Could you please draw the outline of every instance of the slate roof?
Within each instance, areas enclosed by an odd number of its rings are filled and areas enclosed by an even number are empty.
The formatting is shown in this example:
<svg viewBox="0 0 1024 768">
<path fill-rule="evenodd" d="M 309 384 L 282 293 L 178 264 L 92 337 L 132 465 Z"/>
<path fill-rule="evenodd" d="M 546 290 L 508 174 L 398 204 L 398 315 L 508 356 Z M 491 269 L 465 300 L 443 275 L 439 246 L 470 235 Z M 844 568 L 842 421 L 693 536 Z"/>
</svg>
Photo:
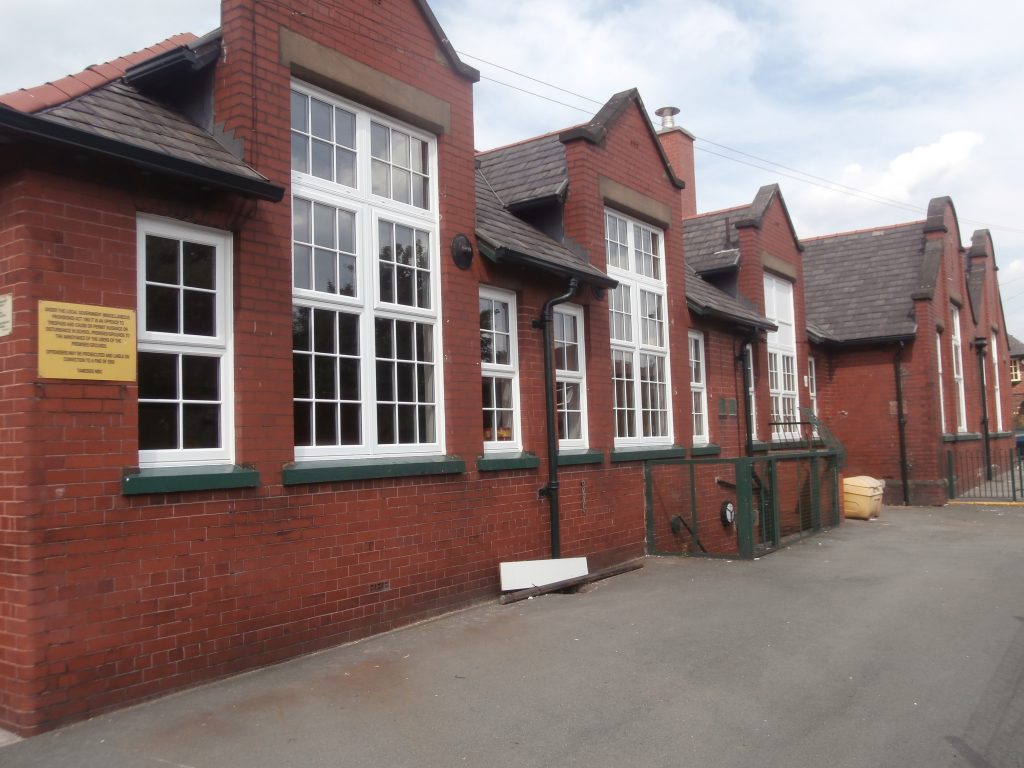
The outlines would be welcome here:
<svg viewBox="0 0 1024 768">
<path fill-rule="evenodd" d="M 564 145 L 556 132 L 516 144 L 481 153 L 477 157 L 480 169 L 484 172 L 490 185 L 506 206 L 511 207 L 548 198 L 562 198 L 569 187 Z"/>
<path fill-rule="evenodd" d="M 747 326 L 775 330 L 776 326 L 744 301 L 722 291 L 701 278 L 691 266 L 686 264 L 686 284 L 685 291 L 688 305 L 696 314 L 715 317 Z"/>
<path fill-rule="evenodd" d="M 1024 343 L 1017 339 L 1012 335 L 1008 335 L 1009 345 L 1009 352 L 1011 357 L 1018 358 L 1024 357 Z"/>
<path fill-rule="evenodd" d="M 712 212 L 685 219 L 683 223 L 684 233 L 684 251 L 686 260 L 698 273 L 724 268 L 734 257 L 738 265 L 738 245 L 739 241 L 735 226 L 736 222 L 749 218 L 750 205 L 746 205 Z"/>
<path fill-rule="evenodd" d="M 33 113 L 65 102 L 121 78 L 127 70 L 159 55 L 192 43 L 199 39 L 192 33 L 183 33 L 171 37 L 154 45 L 99 65 L 91 65 L 84 70 L 55 81 L 28 88 L 24 88 L 0 95 L 0 104 L 25 113 Z"/>
<path fill-rule="evenodd" d="M 214 63 L 220 51 L 220 31 L 216 30 L 200 39 L 191 34 L 179 35 L 151 47 L 103 65 L 96 65 L 61 80 L 0 97 L 0 131 L 16 138 L 92 152 L 209 186 L 274 201 L 282 198 L 284 187 L 270 183 L 265 177 L 236 157 L 210 133 L 202 129 L 185 115 L 141 89 L 141 80 L 159 85 L 161 80 L 176 82 L 183 68 L 195 72 Z"/>
<path fill-rule="evenodd" d="M 41 118 L 101 136 L 251 179 L 264 181 L 267 179 L 226 150 L 214 137 L 180 114 L 119 80 L 39 114 Z"/>
<path fill-rule="evenodd" d="M 585 256 L 574 252 L 520 219 L 506 209 L 489 184 L 488 179 L 482 170 L 478 170 L 476 181 L 476 231 L 478 242 L 484 244 L 498 262 L 508 260 L 521 265 L 540 269 L 553 274 L 577 278 L 593 285 L 609 288 L 616 286 L 618 282 L 588 262 Z"/>
<path fill-rule="evenodd" d="M 918 221 L 890 227 L 836 234 L 804 241 L 803 268 L 807 320 L 830 341 L 853 342 L 913 336 L 917 328 L 913 315 L 913 295 L 922 288 L 922 277 L 926 270 L 924 222 Z"/>
</svg>

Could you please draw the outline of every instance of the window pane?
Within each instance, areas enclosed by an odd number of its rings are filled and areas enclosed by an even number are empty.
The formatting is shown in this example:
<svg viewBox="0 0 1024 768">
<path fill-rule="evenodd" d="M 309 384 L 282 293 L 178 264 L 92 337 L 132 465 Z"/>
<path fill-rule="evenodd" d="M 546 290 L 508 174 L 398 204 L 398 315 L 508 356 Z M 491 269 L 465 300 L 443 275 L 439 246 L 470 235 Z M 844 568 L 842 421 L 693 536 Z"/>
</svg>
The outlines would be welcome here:
<svg viewBox="0 0 1024 768">
<path fill-rule="evenodd" d="M 146 241 L 146 281 L 175 285 L 179 285 L 178 268 L 178 253 L 179 241 L 147 234 Z"/>
<path fill-rule="evenodd" d="M 423 209 L 429 209 L 429 178 L 414 175 L 412 179 L 412 202 L 414 206 Z"/>
<path fill-rule="evenodd" d="M 408 265 L 413 264 L 414 255 L 413 250 L 413 230 L 408 227 L 397 225 L 394 228 L 395 240 L 395 261 L 401 264 Z"/>
<path fill-rule="evenodd" d="M 385 359 L 393 357 L 393 342 L 392 321 L 379 318 L 375 320 L 375 353 L 377 358 Z"/>
<path fill-rule="evenodd" d="M 379 283 L 380 299 L 382 302 L 393 303 L 395 296 L 395 289 L 394 285 L 395 279 L 395 272 L 394 267 L 389 264 L 381 263 L 379 270 Z"/>
<path fill-rule="evenodd" d="M 390 160 L 390 132 L 387 127 L 374 122 L 371 122 L 371 157 L 383 160 Z"/>
<path fill-rule="evenodd" d="M 328 143 L 314 139 L 311 143 L 310 172 L 312 175 L 329 180 L 333 179 L 332 171 L 334 166 L 333 157 L 333 147 Z"/>
<path fill-rule="evenodd" d="M 355 265 L 355 261 L 354 257 L 343 254 L 339 256 L 339 294 L 347 296 L 352 296 L 356 295 Z"/>
<path fill-rule="evenodd" d="M 415 138 L 411 138 L 411 169 L 417 172 L 425 174 L 428 173 L 428 145 L 424 142 Z"/>
<path fill-rule="evenodd" d="M 387 361 L 377 361 L 376 367 L 377 400 L 393 402 L 395 398 L 394 364 Z"/>
<path fill-rule="evenodd" d="M 307 121 L 308 97 L 292 90 L 291 95 L 291 129 L 304 132 L 307 132 Z"/>
<path fill-rule="evenodd" d="M 178 391 L 177 355 L 148 352 L 139 352 L 138 357 L 138 398 L 147 400 L 156 399 L 176 399 Z"/>
<path fill-rule="evenodd" d="M 417 290 L 414 270 L 408 267 L 398 267 L 396 274 L 397 297 L 396 295 L 395 303 L 405 306 L 416 306 L 416 302 Z"/>
<path fill-rule="evenodd" d="M 392 171 L 392 195 L 393 199 L 400 202 L 409 203 L 411 198 L 411 178 L 409 172 L 405 170 L 395 168 Z"/>
<path fill-rule="evenodd" d="M 179 333 L 179 291 L 175 289 L 148 285 L 146 289 L 146 318 L 145 327 L 149 331 L 172 333 Z"/>
<path fill-rule="evenodd" d="M 336 237 L 337 233 L 336 209 L 330 205 L 316 204 L 314 208 L 314 244 L 321 247 L 334 249 L 337 245 Z"/>
<path fill-rule="evenodd" d="M 208 404 L 184 404 L 183 409 L 183 448 L 190 449 L 216 448 L 220 446 L 220 405 Z"/>
<path fill-rule="evenodd" d="M 360 388 L 359 375 L 360 365 L 359 360 L 350 358 L 341 358 L 339 361 L 339 398 L 343 400 L 349 400 L 356 401 L 360 399 Z"/>
<path fill-rule="evenodd" d="M 312 390 L 311 387 L 311 356 L 303 354 L 295 354 L 293 357 L 293 389 L 295 398 L 310 399 Z"/>
<path fill-rule="evenodd" d="M 297 446 L 307 446 L 312 444 L 312 404 L 307 402 L 295 402 L 293 408 L 293 428 L 294 444 Z"/>
<path fill-rule="evenodd" d="M 184 241 L 183 248 L 184 285 L 191 287 L 215 290 L 215 248 L 211 246 Z"/>
<path fill-rule="evenodd" d="M 378 405 L 377 414 L 377 433 L 378 443 L 382 445 L 388 445 L 395 444 L 396 440 L 395 411 L 394 407 L 389 405 Z"/>
<path fill-rule="evenodd" d="M 335 181 L 339 184 L 353 188 L 357 186 L 356 169 L 356 154 L 348 150 L 338 147 L 335 151 Z"/>
<path fill-rule="evenodd" d="M 303 173 L 308 173 L 308 160 L 307 156 L 308 140 L 305 136 L 297 134 L 292 134 L 291 139 L 291 162 L 293 170 Z"/>
<path fill-rule="evenodd" d="M 359 355 L 359 316 L 345 313 L 338 313 L 338 328 L 339 350 L 340 354 L 354 356 Z"/>
<path fill-rule="evenodd" d="M 344 147 L 355 148 L 355 141 L 356 119 L 354 114 L 339 108 L 335 108 L 335 139 L 336 143 Z"/>
<path fill-rule="evenodd" d="M 337 274 L 337 260 L 336 253 L 332 250 L 316 249 L 314 253 L 314 290 L 330 293 L 338 293 Z"/>
<path fill-rule="evenodd" d="M 361 443 L 361 409 L 360 405 L 351 403 L 344 403 L 340 405 L 341 435 L 340 443 L 344 445 L 357 445 Z"/>
<path fill-rule="evenodd" d="M 312 243 L 312 225 L 311 202 L 296 197 L 293 201 L 293 239 L 300 242 L 307 243 Z"/>
<path fill-rule="evenodd" d="M 317 445 L 337 445 L 337 404 L 317 402 L 314 411 L 315 421 L 314 426 Z"/>
<path fill-rule="evenodd" d="M 178 404 L 139 402 L 139 446 L 140 450 L 178 449 Z"/>
<path fill-rule="evenodd" d="M 313 337 L 314 343 L 313 347 L 316 352 L 325 353 L 334 353 L 336 348 L 335 323 L 334 313 L 328 310 L 318 310 L 314 311 L 314 332 Z"/>
<path fill-rule="evenodd" d="M 293 285 L 297 288 L 307 289 L 311 288 L 312 273 L 311 268 L 312 250 L 309 246 L 303 245 L 295 245 L 293 259 Z"/>
<path fill-rule="evenodd" d="M 415 360 L 414 349 L 414 338 L 415 324 L 411 322 L 401 321 L 395 321 L 396 353 L 396 358 L 402 360 Z"/>
<path fill-rule="evenodd" d="M 310 133 L 318 138 L 330 140 L 332 137 L 332 108 L 325 103 L 316 99 L 310 99 Z"/>
<path fill-rule="evenodd" d="M 432 326 L 424 324 L 416 324 L 416 340 L 417 354 L 416 359 L 423 362 L 431 362 L 434 360 L 433 339 L 433 330 Z"/>
<path fill-rule="evenodd" d="M 388 197 L 389 193 L 390 170 L 387 164 L 374 159 L 371 163 L 371 186 L 373 194 Z"/>
<path fill-rule="evenodd" d="M 183 314 L 184 323 L 183 332 L 190 335 L 205 336 L 216 336 L 216 298 L 214 293 L 194 291 L 184 291 L 183 299 L 184 303 Z"/>
<path fill-rule="evenodd" d="M 319 356 L 314 357 L 314 394 L 317 399 L 333 400 L 337 398 L 336 358 L 332 356 Z"/>
<path fill-rule="evenodd" d="M 416 266 L 422 270 L 428 270 L 430 267 L 430 243 L 428 233 L 418 230 L 415 232 L 416 248 Z"/>
<path fill-rule="evenodd" d="M 310 309 L 305 307 L 293 307 L 292 316 L 293 349 L 304 351 L 310 349 L 311 331 L 311 326 Z"/>
<path fill-rule="evenodd" d="M 220 401 L 220 361 L 218 357 L 189 355 L 182 355 L 182 392 L 184 400 L 197 400 Z"/>
<path fill-rule="evenodd" d="M 398 363 L 396 372 L 397 376 L 397 400 L 401 402 L 416 402 L 416 367 L 414 363 Z"/>
</svg>

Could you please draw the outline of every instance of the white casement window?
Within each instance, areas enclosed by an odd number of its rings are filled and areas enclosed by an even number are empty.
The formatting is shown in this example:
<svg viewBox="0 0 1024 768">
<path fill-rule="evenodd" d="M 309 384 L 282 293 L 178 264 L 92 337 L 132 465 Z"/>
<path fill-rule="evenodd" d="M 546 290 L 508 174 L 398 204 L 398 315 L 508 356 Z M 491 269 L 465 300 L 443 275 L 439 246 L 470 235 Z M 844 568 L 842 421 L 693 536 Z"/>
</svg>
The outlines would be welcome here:
<svg viewBox="0 0 1024 768">
<path fill-rule="evenodd" d="M 951 305 L 951 335 L 953 370 L 953 376 L 957 400 L 957 432 L 967 432 L 966 410 L 962 358 L 962 348 L 959 309 Z"/>
<path fill-rule="evenodd" d="M 996 432 L 1003 432 L 1003 419 L 1001 399 L 1001 385 L 999 373 L 999 358 L 997 341 L 997 337 L 994 333 L 991 338 L 991 352 L 992 370 L 994 394 L 994 407 L 996 419 Z"/>
<path fill-rule="evenodd" d="M 137 221 L 138 285 L 138 433 L 140 467 L 179 466 L 225 463 L 233 461 L 233 368 L 231 356 L 231 233 L 140 214 Z"/>
<path fill-rule="evenodd" d="M 710 442 L 707 404 L 708 400 L 707 391 L 706 370 L 703 333 L 695 332 L 689 332 L 689 356 L 693 441 L 693 445 L 704 445 Z"/>
<path fill-rule="evenodd" d="M 1010 381 L 1014 384 L 1020 383 L 1022 378 L 1021 373 L 1021 360 L 1018 358 L 1010 358 Z"/>
<path fill-rule="evenodd" d="M 557 425 L 560 449 L 586 448 L 588 444 L 586 368 L 584 353 L 584 324 L 582 307 L 564 303 L 556 307 L 553 313 L 553 330 Z"/>
<path fill-rule="evenodd" d="M 753 442 L 757 440 L 757 423 L 756 390 L 753 346 L 747 343 L 744 347 L 744 364 L 747 369 L 747 406 L 750 410 L 750 415 L 751 433 L 750 438 Z"/>
<path fill-rule="evenodd" d="M 613 405 L 616 445 L 670 444 L 672 440 L 666 288 L 663 265 L 664 257 L 662 232 L 617 213 L 606 211 L 606 248 L 609 274 L 619 281 L 618 287 L 609 294 L 610 327 L 613 382 Z"/>
<path fill-rule="evenodd" d="M 800 430 L 797 417 L 799 402 L 797 384 L 797 357 L 793 292 L 793 285 L 788 281 L 766 274 L 764 280 L 766 316 L 777 326 L 777 330 L 768 333 L 767 341 L 772 430 L 772 440 L 800 439 Z"/>
<path fill-rule="evenodd" d="M 946 432 L 946 419 L 944 397 L 943 365 L 942 358 L 942 338 L 941 333 L 936 333 L 937 377 L 938 375 L 938 395 L 940 410 L 940 426 L 942 434 Z"/>
<path fill-rule="evenodd" d="M 443 426 L 436 195 L 436 138 L 305 84 L 293 83 L 291 98 L 293 258 L 293 354 L 295 458 L 300 459 L 438 454 L 443 450 Z"/>
<path fill-rule="evenodd" d="M 485 452 L 516 451 L 521 450 L 519 394 L 516 329 L 516 303 L 514 294 L 482 286 L 479 299 L 480 321 L 480 352 L 482 379 L 483 425 L 483 444 Z"/>
</svg>

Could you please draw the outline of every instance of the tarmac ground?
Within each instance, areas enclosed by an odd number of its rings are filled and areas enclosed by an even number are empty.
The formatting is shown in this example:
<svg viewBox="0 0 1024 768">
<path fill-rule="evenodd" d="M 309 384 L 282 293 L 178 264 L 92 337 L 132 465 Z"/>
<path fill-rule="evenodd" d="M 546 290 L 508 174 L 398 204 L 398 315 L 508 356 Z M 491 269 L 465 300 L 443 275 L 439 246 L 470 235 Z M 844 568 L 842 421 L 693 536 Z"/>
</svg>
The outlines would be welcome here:
<svg viewBox="0 0 1024 768">
<path fill-rule="evenodd" d="M 596 583 L 574 594 L 552 594 L 506 606 L 490 602 L 414 626 L 196 688 L 0 747 L 2 768 L 251 768 L 519 766 L 656 766 L 892 768 L 1021 768 L 1024 764 L 1024 506 L 953 505 L 941 508 L 885 508 L 877 521 L 852 521 L 752 562 L 689 558 L 647 558 L 642 569 Z"/>
</svg>

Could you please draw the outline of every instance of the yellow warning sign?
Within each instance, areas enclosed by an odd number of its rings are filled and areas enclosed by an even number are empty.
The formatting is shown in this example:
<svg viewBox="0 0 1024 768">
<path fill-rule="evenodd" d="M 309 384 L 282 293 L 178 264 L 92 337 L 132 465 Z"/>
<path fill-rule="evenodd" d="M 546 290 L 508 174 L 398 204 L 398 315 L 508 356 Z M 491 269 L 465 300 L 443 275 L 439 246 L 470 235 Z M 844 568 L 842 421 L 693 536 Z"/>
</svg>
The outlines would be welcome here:
<svg viewBox="0 0 1024 768">
<path fill-rule="evenodd" d="M 45 378 L 134 381 L 136 377 L 136 331 L 135 312 L 131 310 L 47 301 L 39 301 L 39 376 Z"/>
</svg>

